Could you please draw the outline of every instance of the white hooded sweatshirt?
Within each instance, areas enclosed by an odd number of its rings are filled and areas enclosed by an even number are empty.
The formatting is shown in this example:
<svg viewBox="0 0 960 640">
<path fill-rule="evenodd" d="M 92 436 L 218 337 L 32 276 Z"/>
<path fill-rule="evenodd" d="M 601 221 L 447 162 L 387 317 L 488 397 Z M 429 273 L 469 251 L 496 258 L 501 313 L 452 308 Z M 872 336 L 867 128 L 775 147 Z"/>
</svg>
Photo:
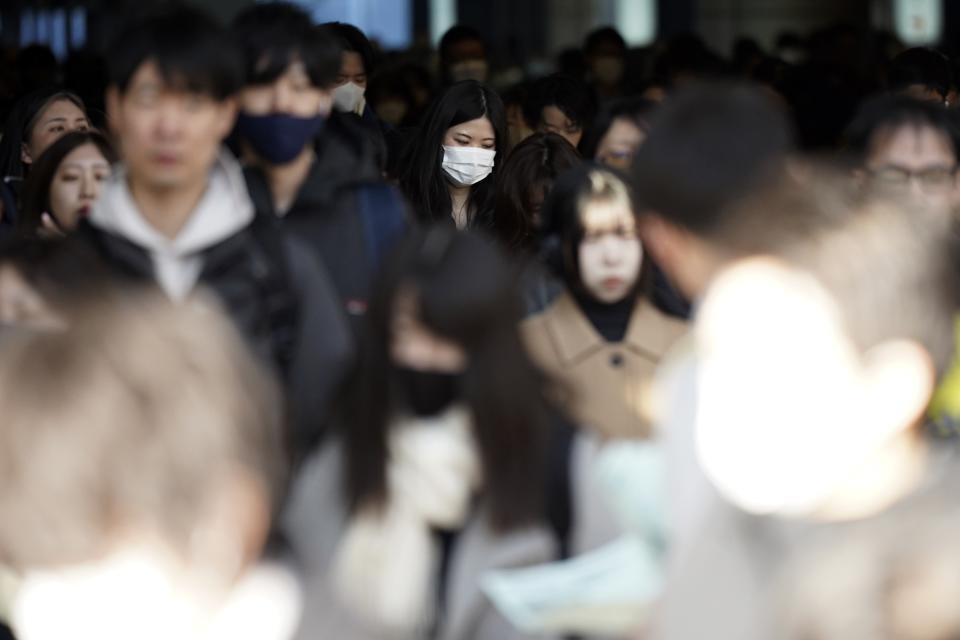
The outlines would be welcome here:
<svg viewBox="0 0 960 640">
<path fill-rule="evenodd" d="M 250 224 L 254 217 L 254 209 L 239 163 L 226 151 L 222 151 L 211 170 L 207 188 L 189 219 L 173 240 L 166 237 L 153 227 L 142 215 L 132 197 L 127 181 L 127 173 L 121 165 L 115 172 L 92 211 L 90 221 L 94 226 L 123 237 L 147 250 L 153 263 L 158 284 L 172 300 L 181 301 L 186 298 L 196 285 L 203 267 L 202 252 L 235 234 Z"/>
</svg>

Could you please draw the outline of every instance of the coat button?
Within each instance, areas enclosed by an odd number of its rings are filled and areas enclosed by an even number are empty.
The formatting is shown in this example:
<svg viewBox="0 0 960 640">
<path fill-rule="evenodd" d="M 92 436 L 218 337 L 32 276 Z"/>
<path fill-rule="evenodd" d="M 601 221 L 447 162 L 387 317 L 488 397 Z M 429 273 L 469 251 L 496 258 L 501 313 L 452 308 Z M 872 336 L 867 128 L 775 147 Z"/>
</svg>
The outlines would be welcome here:
<svg viewBox="0 0 960 640">
<path fill-rule="evenodd" d="M 610 358 L 610 364 L 614 367 L 618 368 L 622 366 L 624 362 L 624 359 L 622 355 L 618 353 L 614 353 Z"/>
</svg>

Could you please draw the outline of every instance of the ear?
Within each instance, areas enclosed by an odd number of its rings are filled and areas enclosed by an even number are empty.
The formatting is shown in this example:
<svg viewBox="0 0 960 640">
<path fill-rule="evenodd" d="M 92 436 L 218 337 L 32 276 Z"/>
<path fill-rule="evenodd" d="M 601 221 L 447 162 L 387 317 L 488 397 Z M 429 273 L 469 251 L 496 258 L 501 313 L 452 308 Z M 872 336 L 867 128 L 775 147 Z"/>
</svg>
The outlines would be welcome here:
<svg viewBox="0 0 960 640">
<path fill-rule="evenodd" d="M 222 102 L 219 107 L 218 128 L 218 134 L 221 139 L 225 139 L 233 129 L 236 121 L 238 110 L 238 102 L 236 97 L 229 97 Z"/>
<path fill-rule="evenodd" d="M 908 430 L 916 425 L 926 411 L 936 386 L 935 368 L 928 352 L 919 344 L 910 340 L 892 340 L 871 348 L 863 356 L 865 380 L 873 403 L 874 419 L 878 427 L 882 424 L 891 436 L 900 431 Z"/>
<path fill-rule="evenodd" d="M 26 143 L 21 143 L 21 162 L 24 164 L 32 164 L 32 158 Z"/>
</svg>

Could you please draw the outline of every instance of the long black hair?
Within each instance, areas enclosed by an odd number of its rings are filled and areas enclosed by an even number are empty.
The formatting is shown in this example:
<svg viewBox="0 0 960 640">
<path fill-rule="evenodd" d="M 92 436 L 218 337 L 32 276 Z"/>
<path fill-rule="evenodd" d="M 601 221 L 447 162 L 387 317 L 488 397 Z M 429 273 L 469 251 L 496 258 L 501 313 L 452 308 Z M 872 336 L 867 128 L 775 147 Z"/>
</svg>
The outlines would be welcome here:
<svg viewBox="0 0 960 640">
<path fill-rule="evenodd" d="M 474 211 L 470 226 L 488 226 L 493 215 L 495 192 L 499 166 L 505 155 L 507 140 L 506 114 L 502 100 L 492 89 L 474 80 L 467 80 L 452 85 L 431 106 L 424 116 L 416 135 L 407 151 L 400 175 L 401 189 L 413 205 L 415 215 L 422 221 L 449 220 L 452 208 L 449 185 L 442 168 L 444 136 L 450 127 L 483 117 L 488 118 L 494 128 L 496 157 L 492 175 L 472 187 L 467 205 L 469 211 Z"/>
<path fill-rule="evenodd" d="M 43 212 L 48 212 L 56 218 L 56 213 L 50 210 L 49 197 L 52 181 L 65 157 L 74 150 L 86 144 L 94 144 L 110 165 L 117 163 L 118 157 L 110 142 L 101 134 L 95 131 L 76 131 L 65 134 L 44 151 L 35 162 L 29 176 L 24 184 L 22 207 L 17 222 L 19 232 L 25 235 L 33 235 L 41 228 Z"/>
<path fill-rule="evenodd" d="M 10 177 L 19 178 L 25 177 L 25 166 L 22 160 L 22 149 L 24 144 L 29 142 L 34 124 L 36 124 L 38 117 L 48 106 L 59 100 L 69 100 L 85 113 L 86 109 L 81 99 L 75 94 L 56 87 L 47 87 L 33 92 L 23 97 L 16 103 L 7 120 L 0 143 L 0 178 Z"/>
<path fill-rule="evenodd" d="M 346 388 L 339 418 L 345 450 L 345 500 L 353 512 L 388 500 L 386 469 L 388 458 L 388 431 L 402 394 L 391 358 L 391 323 L 399 291 L 409 291 L 416 296 L 421 320 L 429 330 L 459 345 L 468 355 L 461 387 L 462 401 L 471 414 L 483 471 L 483 495 L 488 504 L 493 530 L 503 531 L 531 523 L 544 514 L 544 484 L 537 480 L 546 477 L 550 414 L 548 383 L 526 354 L 517 328 L 521 315 L 520 299 L 514 287 L 515 273 L 496 245 L 479 234 L 458 232 L 450 224 L 415 230 L 399 245 L 381 273 L 368 309 L 366 331 L 354 373 Z"/>
<path fill-rule="evenodd" d="M 494 235 L 511 251 L 533 251 L 537 234 L 532 197 L 540 189 L 546 197 L 558 175 L 582 163 L 581 159 L 575 148 L 560 135 L 551 133 L 536 133 L 521 142 L 511 151 L 504 164 L 502 174 L 498 182 L 494 223 Z"/>
</svg>

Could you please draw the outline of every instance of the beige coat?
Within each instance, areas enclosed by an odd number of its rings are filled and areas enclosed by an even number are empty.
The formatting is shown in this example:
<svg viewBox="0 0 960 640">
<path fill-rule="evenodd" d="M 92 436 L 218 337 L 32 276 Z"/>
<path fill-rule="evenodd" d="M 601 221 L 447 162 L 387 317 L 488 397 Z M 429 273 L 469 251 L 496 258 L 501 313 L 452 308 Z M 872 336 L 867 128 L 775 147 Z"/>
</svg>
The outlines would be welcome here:
<svg viewBox="0 0 960 640">
<path fill-rule="evenodd" d="M 569 394 L 568 408 L 580 424 L 592 428 L 605 437 L 648 437 L 650 433 L 649 393 L 654 372 L 659 362 L 674 342 L 686 332 L 686 323 L 663 314 L 648 301 L 641 299 L 633 312 L 624 341 L 617 343 L 607 342 L 596 330 L 568 292 L 562 295 L 542 313 L 526 319 L 522 325 L 525 342 L 534 360 L 550 375 L 565 385 Z"/>
</svg>

